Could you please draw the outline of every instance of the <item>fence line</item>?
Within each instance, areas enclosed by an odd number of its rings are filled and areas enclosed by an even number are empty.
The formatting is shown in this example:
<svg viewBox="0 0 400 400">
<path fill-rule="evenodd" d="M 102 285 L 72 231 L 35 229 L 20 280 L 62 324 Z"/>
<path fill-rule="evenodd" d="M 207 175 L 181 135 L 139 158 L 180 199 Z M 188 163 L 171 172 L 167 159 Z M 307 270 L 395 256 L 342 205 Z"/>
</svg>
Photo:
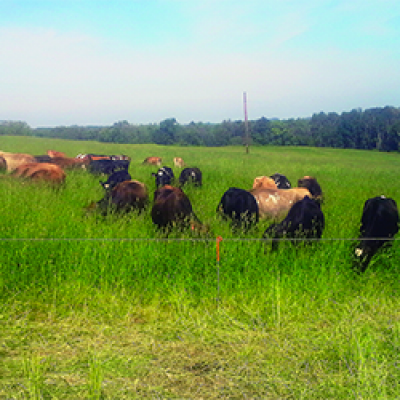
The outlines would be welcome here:
<svg viewBox="0 0 400 400">
<path fill-rule="evenodd" d="M 0 241 L 8 242 L 17 241 L 90 241 L 141 241 L 156 242 L 179 241 L 186 242 L 184 241 L 193 242 L 199 241 L 206 242 L 215 242 L 218 238 L 0 238 Z M 270 238 L 223 238 L 223 242 L 230 241 L 258 241 L 267 242 L 276 241 L 283 242 L 304 241 L 308 242 L 314 241 L 318 242 L 339 241 L 396 241 L 400 240 L 400 238 L 323 238 L 319 239 L 311 238 L 280 238 L 276 239 Z"/>
</svg>

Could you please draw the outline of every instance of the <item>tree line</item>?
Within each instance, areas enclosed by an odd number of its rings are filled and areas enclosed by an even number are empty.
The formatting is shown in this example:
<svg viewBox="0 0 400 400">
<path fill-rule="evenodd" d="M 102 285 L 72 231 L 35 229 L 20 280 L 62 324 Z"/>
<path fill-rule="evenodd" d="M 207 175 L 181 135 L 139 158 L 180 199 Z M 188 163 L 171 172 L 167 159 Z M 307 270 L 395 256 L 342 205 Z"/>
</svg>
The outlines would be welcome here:
<svg viewBox="0 0 400 400">
<path fill-rule="evenodd" d="M 387 106 L 382 108 L 374 108 L 363 110 L 357 109 L 339 114 L 334 112 L 326 113 L 322 112 L 313 114 L 311 118 L 300 118 L 283 120 L 262 118 L 249 121 L 249 144 L 263 146 L 267 145 L 327 147 L 361 149 L 385 151 L 398 151 L 400 138 L 400 108 Z M 168 118 L 157 124 L 138 125 L 132 124 L 127 121 L 119 121 L 110 126 L 63 126 L 44 128 L 32 128 L 24 121 L 0 121 L 0 135 L 8 135 L 31 136 L 77 140 L 91 140 L 104 142 L 138 144 L 153 143 L 164 145 L 199 146 L 216 146 L 241 145 L 246 144 L 244 121 L 238 120 L 234 121 L 226 120 L 220 123 L 214 123 L 192 122 L 188 124 L 179 124 L 175 118 Z"/>
</svg>

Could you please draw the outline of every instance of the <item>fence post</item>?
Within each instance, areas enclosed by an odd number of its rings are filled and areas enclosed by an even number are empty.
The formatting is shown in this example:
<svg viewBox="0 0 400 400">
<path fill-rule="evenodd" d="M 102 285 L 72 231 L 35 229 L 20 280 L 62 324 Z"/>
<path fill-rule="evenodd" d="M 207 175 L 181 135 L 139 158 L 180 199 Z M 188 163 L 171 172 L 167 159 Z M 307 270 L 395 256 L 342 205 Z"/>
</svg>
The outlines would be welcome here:
<svg viewBox="0 0 400 400">
<path fill-rule="evenodd" d="M 217 272 L 217 299 L 216 297 L 217 306 L 218 308 L 219 301 L 220 283 L 219 272 L 220 254 L 220 245 L 219 247 L 220 242 L 224 239 L 220 236 L 219 235 L 216 239 L 216 254 Z"/>
</svg>

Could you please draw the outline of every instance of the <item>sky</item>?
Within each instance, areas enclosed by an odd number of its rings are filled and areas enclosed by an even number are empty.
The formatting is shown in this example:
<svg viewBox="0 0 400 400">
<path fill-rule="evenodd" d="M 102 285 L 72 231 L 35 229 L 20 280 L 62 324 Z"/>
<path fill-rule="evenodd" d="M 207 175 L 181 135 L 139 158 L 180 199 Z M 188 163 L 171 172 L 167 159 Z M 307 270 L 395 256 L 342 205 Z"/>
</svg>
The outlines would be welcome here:
<svg viewBox="0 0 400 400">
<path fill-rule="evenodd" d="M 400 107 L 400 0 L 82 0 L 0 0 L 0 120 L 21 120 L 33 127 L 108 125 L 124 120 L 134 124 L 158 123 L 166 118 L 176 118 L 178 123 L 205 122 L 219 123 L 225 120 L 244 120 L 243 93 L 247 98 L 248 118 L 253 121 L 262 117 L 283 119 L 311 117 L 313 113 L 343 112 L 358 108 L 364 109 L 388 106 Z"/>
</svg>

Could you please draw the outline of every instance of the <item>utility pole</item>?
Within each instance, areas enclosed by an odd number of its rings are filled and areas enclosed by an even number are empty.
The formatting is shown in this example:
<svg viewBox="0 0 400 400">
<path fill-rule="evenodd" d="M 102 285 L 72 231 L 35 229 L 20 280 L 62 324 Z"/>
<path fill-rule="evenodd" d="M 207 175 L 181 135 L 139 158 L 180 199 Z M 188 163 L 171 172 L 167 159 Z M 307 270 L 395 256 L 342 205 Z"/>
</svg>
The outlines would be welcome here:
<svg viewBox="0 0 400 400">
<path fill-rule="evenodd" d="M 243 93 L 243 94 L 244 116 L 245 114 L 245 134 L 244 141 L 246 150 L 246 154 L 250 153 L 249 152 L 249 131 L 248 124 L 247 105 L 247 101 L 246 92 Z"/>
</svg>

